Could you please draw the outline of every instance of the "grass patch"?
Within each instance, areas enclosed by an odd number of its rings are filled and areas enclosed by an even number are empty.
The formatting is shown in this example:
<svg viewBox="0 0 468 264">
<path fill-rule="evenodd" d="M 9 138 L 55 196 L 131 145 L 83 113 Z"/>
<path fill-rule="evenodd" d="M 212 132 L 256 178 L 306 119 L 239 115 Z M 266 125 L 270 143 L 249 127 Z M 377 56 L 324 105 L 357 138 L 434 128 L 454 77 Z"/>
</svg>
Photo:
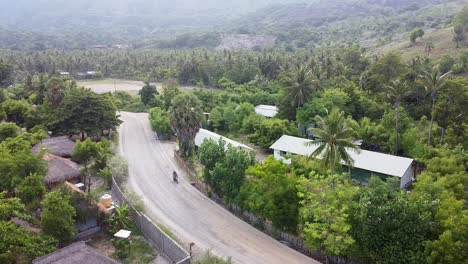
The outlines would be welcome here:
<svg viewBox="0 0 468 264">
<path fill-rule="evenodd" d="M 218 257 L 214 255 L 209 251 L 206 251 L 204 255 L 200 258 L 195 260 L 194 264 L 231 264 L 232 262 L 230 258 L 229 258 L 226 260 L 222 258 Z"/>
<path fill-rule="evenodd" d="M 182 245 L 181 241 L 177 238 L 178 237 L 174 235 L 170 229 L 163 225 L 159 223 L 157 223 L 157 226 L 168 236 L 180 245 Z"/>
</svg>

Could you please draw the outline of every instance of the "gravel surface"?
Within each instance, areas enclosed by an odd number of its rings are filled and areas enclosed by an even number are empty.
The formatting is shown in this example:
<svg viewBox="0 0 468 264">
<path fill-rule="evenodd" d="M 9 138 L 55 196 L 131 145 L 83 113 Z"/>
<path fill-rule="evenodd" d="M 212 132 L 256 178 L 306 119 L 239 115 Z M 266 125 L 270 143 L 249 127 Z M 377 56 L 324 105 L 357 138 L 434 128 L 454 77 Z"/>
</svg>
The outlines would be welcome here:
<svg viewBox="0 0 468 264">
<path fill-rule="evenodd" d="M 145 205 L 145 213 L 155 221 L 159 222 L 168 227 L 186 247 L 191 242 L 195 243 L 195 256 L 201 254 L 209 248 L 214 254 L 225 257 L 232 257 L 233 263 L 269 263 L 287 264 L 300 263 L 320 263 L 284 245 L 244 222 L 203 195 L 190 184 L 187 176 L 177 164 L 173 155 L 176 143 L 157 140 L 155 135 L 152 131 L 146 114 L 121 112 L 121 119 L 125 122 L 119 127 L 120 139 L 120 152 L 128 160 L 130 177 L 128 183 L 134 191 L 142 195 Z M 179 184 L 172 183 L 172 173 L 175 169 L 179 175 Z"/>
</svg>

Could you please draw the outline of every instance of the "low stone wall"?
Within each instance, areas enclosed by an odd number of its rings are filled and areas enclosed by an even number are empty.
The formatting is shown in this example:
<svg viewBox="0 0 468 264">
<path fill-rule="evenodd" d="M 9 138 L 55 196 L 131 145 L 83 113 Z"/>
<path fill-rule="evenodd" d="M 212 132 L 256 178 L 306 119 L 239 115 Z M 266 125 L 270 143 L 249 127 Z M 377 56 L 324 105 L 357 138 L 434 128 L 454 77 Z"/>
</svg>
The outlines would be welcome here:
<svg viewBox="0 0 468 264">
<path fill-rule="evenodd" d="M 166 234 L 146 215 L 137 211 L 134 217 L 135 222 L 138 227 L 144 235 L 158 250 L 169 258 L 173 263 L 182 264 L 191 264 L 191 258 L 188 252 L 183 249 L 180 245 Z M 113 198 L 117 203 L 122 204 L 126 204 L 131 206 L 127 201 L 122 191 L 113 179 L 112 188 Z"/>
</svg>

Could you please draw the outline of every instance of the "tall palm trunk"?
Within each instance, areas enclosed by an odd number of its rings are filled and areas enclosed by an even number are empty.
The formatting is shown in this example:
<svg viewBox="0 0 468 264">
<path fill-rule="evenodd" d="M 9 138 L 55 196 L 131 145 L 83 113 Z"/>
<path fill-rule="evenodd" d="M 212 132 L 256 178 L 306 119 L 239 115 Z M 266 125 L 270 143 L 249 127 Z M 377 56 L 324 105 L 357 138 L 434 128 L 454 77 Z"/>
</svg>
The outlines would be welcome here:
<svg viewBox="0 0 468 264">
<path fill-rule="evenodd" d="M 434 114 L 435 109 L 435 105 L 436 97 L 435 91 L 432 91 L 431 96 L 432 94 L 432 100 L 431 117 L 429 129 L 428 141 L 428 145 L 431 145 L 432 143 L 432 131 L 434 119 L 435 112 Z"/>
<path fill-rule="evenodd" d="M 397 102 L 396 105 L 396 113 L 395 124 L 396 134 L 395 151 L 395 155 L 397 155 L 399 150 L 399 108 L 400 102 Z"/>
<path fill-rule="evenodd" d="M 445 106 L 444 111 L 443 122 L 441 126 L 442 127 L 442 131 L 441 132 L 439 144 L 442 145 L 443 145 L 446 132 L 448 126 L 447 121 L 449 114 L 449 105 L 453 104 L 452 103 L 452 99 L 451 96 Z"/>
</svg>

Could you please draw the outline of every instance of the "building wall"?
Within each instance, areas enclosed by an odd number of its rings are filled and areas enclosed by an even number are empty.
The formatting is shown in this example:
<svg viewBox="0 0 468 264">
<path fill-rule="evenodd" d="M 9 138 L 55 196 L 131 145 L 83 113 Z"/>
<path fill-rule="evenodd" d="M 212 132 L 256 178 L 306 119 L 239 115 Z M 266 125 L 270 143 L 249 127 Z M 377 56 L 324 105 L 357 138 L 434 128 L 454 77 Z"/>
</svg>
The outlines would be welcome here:
<svg viewBox="0 0 468 264">
<path fill-rule="evenodd" d="M 276 150 L 275 148 L 274 153 L 274 157 L 276 160 L 280 160 L 284 162 L 286 164 L 291 164 L 291 159 L 287 159 L 282 156 L 284 155 L 282 155 L 280 150 Z"/>
<path fill-rule="evenodd" d="M 409 167 L 405 173 L 402 177 L 400 181 L 400 188 L 404 188 L 410 181 L 411 183 L 412 178 L 414 177 L 414 173 L 413 166 L 409 166 Z"/>
</svg>

